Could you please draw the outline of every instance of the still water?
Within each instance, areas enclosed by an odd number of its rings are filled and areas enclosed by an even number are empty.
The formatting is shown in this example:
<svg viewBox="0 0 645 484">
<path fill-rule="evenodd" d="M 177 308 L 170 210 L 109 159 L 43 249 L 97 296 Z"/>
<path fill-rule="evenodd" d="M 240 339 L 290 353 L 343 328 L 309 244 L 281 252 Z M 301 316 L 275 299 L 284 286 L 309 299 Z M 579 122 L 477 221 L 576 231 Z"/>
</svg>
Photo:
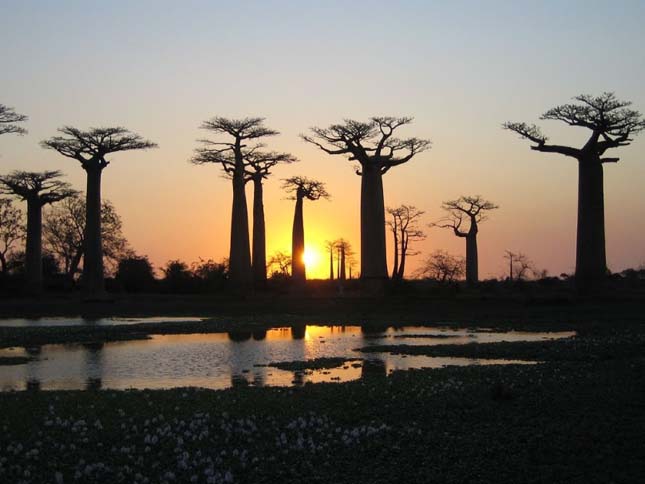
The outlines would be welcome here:
<svg viewBox="0 0 645 484">
<path fill-rule="evenodd" d="M 0 367 L 0 391 L 31 389 L 81 389 L 98 388 L 121 389 L 167 388 L 192 386 L 221 389 L 237 385 L 276 386 L 301 385 L 308 382 L 340 382 L 375 376 L 383 376 L 395 370 L 418 368 L 436 368 L 448 365 L 531 363 L 523 361 L 501 360 L 478 360 L 465 358 L 391 355 L 387 353 L 360 353 L 353 350 L 362 346 L 388 344 L 462 344 L 474 342 L 537 341 L 574 336 L 573 332 L 544 333 L 526 332 L 498 332 L 487 330 L 459 330 L 436 327 L 391 327 L 378 332 L 366 332 L 359 326 L 328 326 L 309 325 L 270 329 L 266 331 L 176 335 L 156 335 L 147 340 L 84 344 L 46 345 L 38 347 L 0 349 L 0 356 L 32 356 L 34 360 L 22 365 Z M 346 361 L 337 368 L 321 370 L 287 371 L 264 365 L 273 362 L 301 361 L 323 357 L 342 357 Z"/>
</svg>

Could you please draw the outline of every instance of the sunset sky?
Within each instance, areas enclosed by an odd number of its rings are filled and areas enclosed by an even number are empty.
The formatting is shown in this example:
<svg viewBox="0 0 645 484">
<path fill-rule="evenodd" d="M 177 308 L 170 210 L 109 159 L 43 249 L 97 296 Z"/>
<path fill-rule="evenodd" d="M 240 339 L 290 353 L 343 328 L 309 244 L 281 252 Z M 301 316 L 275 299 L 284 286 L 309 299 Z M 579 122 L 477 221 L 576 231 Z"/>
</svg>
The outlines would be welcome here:
<svg viewBox="0 0 645 484">
<path fill-rule="evenodd" d="M 294 203 L 280 190 L 281 178 L 300 174 L 325 181 L 333 199 L 304 204 L 307 249 L 321 254 L 320 264 L 308 268 L 309 277 L 327 277 L 324 240 L 345 237 L 359 250 L 359 178 L 344 157 L 326 155 L 298 138 L 312 126 L 325 126 L 348 117 L 363 120 L 375 115 L 413 116 L 416 120 L 399 134 L 432 139 L 433 148 L 385 175 L 385 205 L 411 204 L 425 211 L 424 225 L 441 217 L 441 201 L 478 193 L 501 206 L 480 229 L 481 278 L 503 275 L 505 249 L 524 252 L 540 267 L 556 275 L 574 270 L 577 172 L 574 160 L 531 151 L 527 142 L 500 128 L 505 120 L 537 122 L 541 113 L 577 94 L 611 91 L 645 112 L 645 1 L 452 1 L 310 1 L 219 2 L 215 1 L 112 1 L 108 2 L 0 0 L 0 102 L 29 116 L 27 136 L 0 136 L 0 171 L 61 169 L 76 188 L 84 190 L 84 173 L 77 163 L 37 145 L 64 124 L 79 127 L 122 125 L 160 144 L 157 150 L 113 155 L 103 177 L 103 196 L 112 201 L 123 218 L 125 235 L 137 253 L 147 255 L 157 268 L 170 259 L 220 259 L 228 255 L 231 189 L 217 166 L 195 166 L 189 163 L 197 139 L 208 135 L 198 125 L 212 116 L 261 116 L 282 134 L 267 141 L 272 149 L 294 153 L 302 162 L 277 168 L 265 186 L 268 255 L 277 250 L 289 252 Z M 645 263 L 645 133 L 629 147 L 613 151 L 622 161 L 605 169 L 608 265 L 615 271 Z M 427 239 L 416 247 L 423 253 L 410 261 L 410 276 L 427 254 L 439 248 L 463 255 L 465 243 L 447 231 L 427 229 Z M 561 144 L 581 144 L 586 132 L 552 122 L 539 122 L 552 141 Z M 253 188 L 249 185 L 248 202 L 251 208 Z"/>
</svg>

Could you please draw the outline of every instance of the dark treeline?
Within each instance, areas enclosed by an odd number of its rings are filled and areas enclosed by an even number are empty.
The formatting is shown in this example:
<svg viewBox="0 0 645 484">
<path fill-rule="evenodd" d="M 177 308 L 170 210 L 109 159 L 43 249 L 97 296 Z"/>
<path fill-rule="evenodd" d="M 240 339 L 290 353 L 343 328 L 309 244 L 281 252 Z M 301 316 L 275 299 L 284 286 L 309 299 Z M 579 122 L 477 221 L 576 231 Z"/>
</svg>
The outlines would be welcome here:
<svg viewBox="0 0 645 484">
<path fill-rule="evenodd" d="M 263 185 L 277 165 L 298 162 L 291 154 L 267 149 L 264 141 L 280 133 L 266 126 L 264 118 L 231 119 L 218 116 L 203 122 L 201 128 L 212 134 L 214 138 L 202 139 L 191 160 L 195 164 L 218 164 L 232 185 L 230 252 L 227 262 L 201 261 L 190 265 L 182 261 L 170 261 L 157 275 L 146 257 L 134 254 L 120 233 L 120 221 L 110 203 L 101 199 L 101 174 L 117 152 L 155 148 L 157 144 L 121 127 L 91 128 L 85 131 L 68 125 L 59 129 L 59 134 L 41 142 L 41 146 L 78 162 L 88 178 L 83 196 L 61 179 L 61 171 L 27 172 L 18 170 L 0 177 L 0 229 L 0 269 L 5 290 L 20 279 L 22 289 L 34 295 L 51 286 L 43 281 L 54 276 L 65 283 L 59 287 L 81 287 L 86 299 L 103 299 L 107 289 L 128 291 L 207 292 L 229 287 L 244 292 L 265 288 L 268 279 L 288 281 L 292 285 L 302 285 L 306 279 L 304 219 L 304 202 L 329 197 L 324 182 L 295 176 L 283 180 L 283 187 L 295 202 L 291 254 L 276 253 L 267 260 Z M 341 155 L 355 164 L 355 172 L 360 178 L 360 278 L 365 287 L 383 288 L 386 280 L 403 283 L 408 259 L 420 254 L 413 245 L 426 237 L 419 224 L 424 211 L 405 204 L 385 210 L 383 176 L 392 168 L 409 162 L 432 145 L 428 139 L 398 137 L 399 132 L 412 122 L 412 118 L 382 116 L 363 121 L 349 120 L 323 128 L 315 127 L 301 139 L 330 155 Z M 511 121 L 502 125 L 532 143 L 532 150 L 563 155 L 577 160 L 579 172 L 575 286 L 582 293 L 603 288 L 608 280 L 605 245 L 603 165 L 620 160 L 606 155 L 607 151 L 629 145 L 645 127 L 643 116 L 610 92 L 598 96 L 584 95 L 574 97 L 575 102 L 554 107 L 543 114 L 541 120 L 553 120 L 589 130 L 589 137 L 581 147 L 551 144 L 536 125 Z M 499 206 L 478 195 L 464 196 L 442 203 L 443 217 L 427 226 L 448 229 L 465 241 L 465 259 L 440 250 L 428 255 L 414 275 L 446 284 L 464 279 L 469 287 L 480 286 L 478 236 L 488 213 Z M 548 278 L 546 272 L 536 269 L 524 253 L 500 249 L 500 258 L 506 258 L 509 269 L 504 278 L 511 283 L 532 279 L 570 281 L 570 277 Z M 352 278 L 353 250 L 346 239 L 327 242 L 330 280 L 344 281 Z M 28 117 L 0 104 L 0 135 L 25 135 Z M 253 182 L 253 223 L 251 240 L 245 185 Z M 387 270 L 386 231 L 390 232 L 393 252 L 391 272 Z M 619 276 L 631 280 L 641 280 L 643 269 L 634 269 Z M 26 220 L 18 206 L 18 202 L 26 202 Z"/>
</svg>

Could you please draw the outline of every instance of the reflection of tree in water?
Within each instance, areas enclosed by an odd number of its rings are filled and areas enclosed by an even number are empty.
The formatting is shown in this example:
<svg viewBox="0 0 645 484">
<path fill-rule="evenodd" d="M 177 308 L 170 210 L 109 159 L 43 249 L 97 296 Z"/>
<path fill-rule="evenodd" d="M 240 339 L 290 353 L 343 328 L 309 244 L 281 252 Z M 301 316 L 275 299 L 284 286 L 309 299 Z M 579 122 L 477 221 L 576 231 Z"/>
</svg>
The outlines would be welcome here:
<svg viewBox="0 0 645 484">
<path fill-rule="evenodd" d="M 102 387 L 102 380 L 103 366 L 102 351 L 104 347 L 104 342 L 89 342 L 82 345 L 85 350 L 85 373 L 87 376 L 85 383 L 85 390 L 100 390 Z"/>
<path fill-rule="evenodd" d="M 41 390 L 41 382 L 39 379 L 33 378 L 29 378 L 26 382 L 26 390 L 29 391 L 37 391 Z"/>
<path fill-rule="evenodd" d="M 101 318 L 95 317 L 97 316 L 82 315 L 81 318 L 84 324 L 89 325 L 87 326 L 97 325 Z"/>
<path fill-rule="evenodd" d="M 291 383 L 295 386 L 303 386 L 305 382 L 305 377 L 304 379 L 305 373 L 301 370 L 296 370 L 298 371 L 294 371 L 294 375 L 293 379 Z"/>
<path fill-rule="evenodd" d="M 26 346 L 25 349 L 26 353 L 31 356 L 37 356 L 41 354 L 42 352 L 42 346 Z"/>
<path fill-rule="evenodd" d="M 367 359 L 363 361 L 361 375 L 361 379 L 378 378 L 383 378 L 387 376 L 386 365 L 384 360 L 377 358 L 373 359 Z"/>
<path fill-rule="evenodd" d="M 234 387 L 245 387 L 249 386 L 250 382 L 246 376 L 247 375 L 231 373 L 231 386 Z"/>
<path fill-rule="evenodd" d="M 306 330 L 306 325 L 292 325 L 291 327 L 291 331 L 292 339 L 297 340 L 303 339 L 305 338 Z"/>
<path fill-rule="evenodd" d="M 254 340 L 259 341 L 266 339 L 267 332 L 265 328 L 264 330 L 259 330 L 253 331 L 252 336 Z"/>
<path fill-rule="evenodd" d="M 266 379 L 265 372 L 266 374 L 266 367 L 255 367 L 253 373 L 253 382 L 254 386 L 259 387 L 261 387 L 265 385 Z"/>
<path fill-rule="evenodd" d="M 381 337 L 385 337 L 385 335 L 388 329 L 388 325 L 377 325 L 369 324 L 367 325 L 361 325 L 361 333 L 365 339 L 373 339 Z"/>
<path fill-rule="evenodd" d="M 229 331 L 227 334 L 230 341 L 237 342 L 241 342 L 249 340 L 252 336 L 252 332 L 250 331 Z"/>
</svg>

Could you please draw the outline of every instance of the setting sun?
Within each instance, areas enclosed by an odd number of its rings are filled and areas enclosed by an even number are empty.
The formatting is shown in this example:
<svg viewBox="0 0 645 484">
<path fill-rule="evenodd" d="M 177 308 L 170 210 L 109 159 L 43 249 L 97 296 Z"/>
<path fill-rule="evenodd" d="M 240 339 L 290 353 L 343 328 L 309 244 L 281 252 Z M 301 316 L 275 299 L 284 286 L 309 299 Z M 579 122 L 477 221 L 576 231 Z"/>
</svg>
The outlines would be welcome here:
<svg viewBox="0 0 645 484">
<path fill-rule="evenodd" d="M 309 270 L 316 267 L 320 258 L 318 252 L 311 248 L 306 248 L 303 255 L 303 260 L 307 269 Z"/>
</svg>

